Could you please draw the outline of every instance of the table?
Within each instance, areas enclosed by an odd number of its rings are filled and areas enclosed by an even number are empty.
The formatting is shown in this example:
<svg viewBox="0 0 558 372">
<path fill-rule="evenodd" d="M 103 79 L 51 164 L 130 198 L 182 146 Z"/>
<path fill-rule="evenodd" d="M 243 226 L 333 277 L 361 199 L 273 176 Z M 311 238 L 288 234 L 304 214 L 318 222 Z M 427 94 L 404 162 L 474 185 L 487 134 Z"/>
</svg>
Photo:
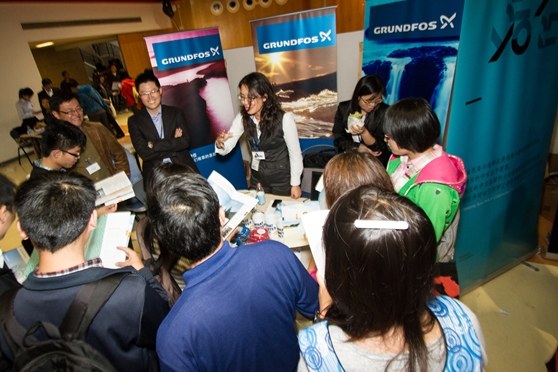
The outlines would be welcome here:
<svg viewBox="0 0 558 372">
<path fill-rule="evenodd" d="M 40 143 L 42 136 L 39 134 L 21 134 L 21 137 L 20 135 L 21 140 L 30 143 L 33 147 L 34 151 L 37 157 L 39 160 L 42 156 L 41 148 L 40 147 Z"/>
<path fill-rule="evenodd" d="M 296 225 L 298 226 L 290 226 L 284 227 L 284 237 L 282 242 L 289 247 L 306 268 L 308 265 L 312 256 L 304 230 L 301 224 Z M 255 210 L 263 212 L 264 214 L 269 211 L 273 210 L 272 204 L 274 200 L 278 199 L 288 203 L 289 202 L 296 202 L 300 203 L 309 202 L 311 199 L 305 198 L 293 199 L 289 197 L 270 194 L 266 194 L 265 199 L 266 201 L 264 205 L 256 205 Z M 251 196 L 255 197 L 255 190 L 251 190 L 247 192 Z"/>
</svg>

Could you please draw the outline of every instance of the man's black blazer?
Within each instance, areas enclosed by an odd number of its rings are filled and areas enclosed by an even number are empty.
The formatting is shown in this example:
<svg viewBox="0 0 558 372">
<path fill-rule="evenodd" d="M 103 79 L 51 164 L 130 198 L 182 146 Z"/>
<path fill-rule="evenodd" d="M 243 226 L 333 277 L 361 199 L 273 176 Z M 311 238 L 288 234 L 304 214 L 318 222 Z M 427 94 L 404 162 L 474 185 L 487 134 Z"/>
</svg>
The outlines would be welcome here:
<svg viewBox="0 0 558 372">
<path fill-rule="evenodd" d="M 186 121 L 181 111 L 174 107 L 161 105 L 164 134 L 164 138 L 161 139 L 146 108 L 143 109 L 128 119 L 128 127 L 132 143 L 137 153 L 142 159 L 142 165 L 144 182 L 148 180 L 155 166 L 161 163 L 166 158 L 170 158 L 172 162 L 188 166 L 198 173 L 200 173 L 188 150 L 190 145 L 190 138 L 186 128 Z M 177 128 L 182 128 L 182 136 L 177 138 L 174 137 Z M 148 146 L 151 141 L 152 147 Z"/>
</svg>

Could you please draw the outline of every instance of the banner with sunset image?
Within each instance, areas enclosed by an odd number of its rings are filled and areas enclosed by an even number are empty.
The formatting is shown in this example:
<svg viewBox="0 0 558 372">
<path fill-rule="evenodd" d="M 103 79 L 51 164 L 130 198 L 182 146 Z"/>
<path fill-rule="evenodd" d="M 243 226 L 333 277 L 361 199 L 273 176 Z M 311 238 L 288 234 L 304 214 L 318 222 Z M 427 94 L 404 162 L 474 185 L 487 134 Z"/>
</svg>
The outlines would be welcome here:
<svg viewBox="0 0 558 372">
<path fill-rule="evenodd" d="M 251 22 L 256 69 L 268 77 L 273 85 L 285 111 L 292 112 L 295 117 L 300 138 L 330 138 L 337 102 L 337 64 L 335 7 L 330 7 L 256 20 Z"/>
</svg>

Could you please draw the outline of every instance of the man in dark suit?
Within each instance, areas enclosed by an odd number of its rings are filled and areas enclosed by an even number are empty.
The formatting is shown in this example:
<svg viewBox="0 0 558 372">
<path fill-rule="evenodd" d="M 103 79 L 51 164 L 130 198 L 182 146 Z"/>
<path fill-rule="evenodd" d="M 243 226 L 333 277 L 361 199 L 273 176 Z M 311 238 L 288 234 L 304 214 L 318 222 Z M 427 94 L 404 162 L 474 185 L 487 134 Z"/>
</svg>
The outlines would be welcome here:
<svg viewBox="0 0 558 372">
<path fill-rule="evenodd" d="M 162 91 L 159 80 L 151 73 L 147 72 L 139 75 L 135 80 L 135 84 L 144 108 L 128 119 L 128 127 L 132 143 L 138 155 L 142 158 L 143 176 L 145 183 L 149 179 L 154 167 L 161 163 L 177 163 L 191 167 L 194 171 L 199 172 L 197 167 L 189 153 L 190 139 L 186 129 L 186 120 L 179 109 L 161 104 Z"/>
<path fill-rule="evenodd" d="M 46 124 L 50 124 L 51 118 L 50 109 L 48 105 L 48 102 L 53 95 L 60 89 L 52 86 L 52 80 L 49 78 L 43 78 L 41 84 L 42 82 L 42 90 L 38 94 L 38 98 L 45 121 Z"/>
</svg>

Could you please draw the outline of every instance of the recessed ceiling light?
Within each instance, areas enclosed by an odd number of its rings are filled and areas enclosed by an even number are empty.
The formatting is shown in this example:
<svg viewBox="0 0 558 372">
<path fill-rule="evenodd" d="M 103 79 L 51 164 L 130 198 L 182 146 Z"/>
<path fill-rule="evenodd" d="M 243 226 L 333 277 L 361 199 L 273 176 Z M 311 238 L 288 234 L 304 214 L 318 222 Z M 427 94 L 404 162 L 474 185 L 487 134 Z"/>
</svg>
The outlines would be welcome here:
<svg viewBox="0 0 558 372">
<path fill-rule="evenodd" d="M 47 42 L 46 42 L 38 44 L 34 47 L 38 48 L 42 48 L 54 45 L 55 44 L 51 41 Z"/>
</svg>

